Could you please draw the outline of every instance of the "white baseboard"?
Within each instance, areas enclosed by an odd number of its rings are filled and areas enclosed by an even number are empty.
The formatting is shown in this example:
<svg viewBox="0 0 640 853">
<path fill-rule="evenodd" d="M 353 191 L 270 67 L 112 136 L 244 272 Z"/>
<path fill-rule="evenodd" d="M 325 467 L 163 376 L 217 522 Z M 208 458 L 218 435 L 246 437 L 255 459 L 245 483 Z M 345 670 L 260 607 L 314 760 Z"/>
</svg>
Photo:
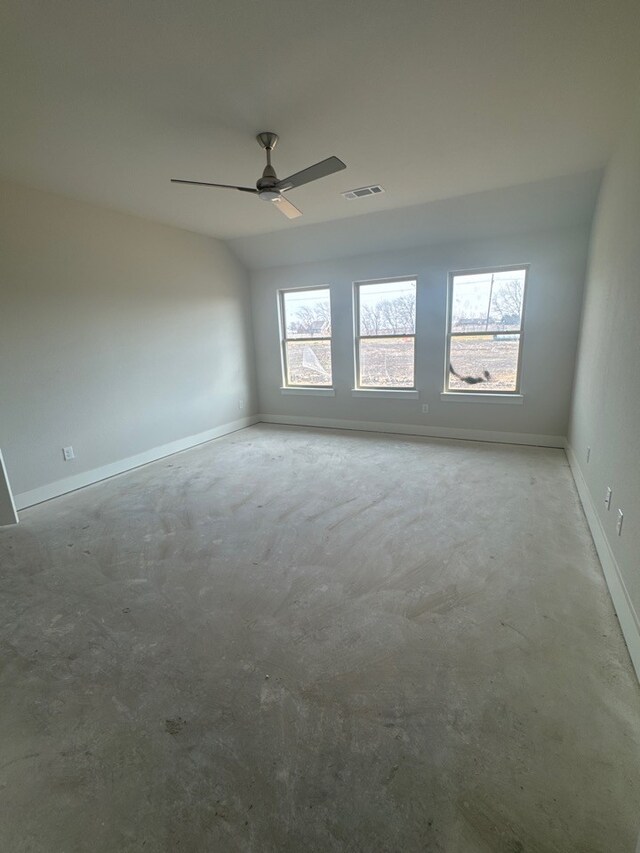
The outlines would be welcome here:
<svg viewBox="0 0 640 853">
<path fill-rule="evenodd" d="M 259 419 L 257 416 L 249 416 L 219 426 L 201 433 L 176 440 L 133 456 L 56 481 L 15 496 L 15 505 L 18 510 L 23 509 L 125 472 L 176 453 L 196 446 L 257 423 Z"/>
<path fill-rule="evenodd" d="M 459 428 L 452 428 L 390 423 L 303 417 L 287 415 L 279 415 L 259 414 L 258 420 L 265 423 L 362 431 L 419 436 L 424 437 L 467 440 L 558 448 L 565 448 L 565 438 L 561 436 L 494 431 Z"/>
<path fill-rule="evenodd" d="M 566 452 L 570 467 L 601 564 L 605 578 L 634 667 L 640 681 L 640 620 L 627 590 L 623 577 L 597 513 L 589 489 L 580 469 L 577 458 L 571 446 L 567 442 Z"/>
</svg>

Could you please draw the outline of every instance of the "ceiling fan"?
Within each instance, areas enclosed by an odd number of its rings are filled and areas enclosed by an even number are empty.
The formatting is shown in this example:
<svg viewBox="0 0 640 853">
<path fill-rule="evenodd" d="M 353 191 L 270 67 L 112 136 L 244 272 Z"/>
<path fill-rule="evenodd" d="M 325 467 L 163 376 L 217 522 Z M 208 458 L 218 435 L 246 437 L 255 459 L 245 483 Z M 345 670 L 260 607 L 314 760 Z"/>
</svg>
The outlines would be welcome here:
<svg viewBox="0 0 640 853">
<path fill-rule="evenodd" d="M 179 179 L 172 179 L 170 182 L 202 186 L 228 188 L 256 195 L 262 200 L 272 202 L 289 220 L 299 216 L 303 213 L 285 197 L 283 193 L 300 186 L 332 174 L 346 168 L 346 164 L 336 157 L 332 156 L 290 176 L 282 180 L 278 179 L 271 163 L 271 154 L 278 141 L 278 134 L 271 132 L 261 132 L 256 137 L 259 144 L 266 152 L 267 163 L 263 171 L 262 176 L 256 183 L 256 188 L 240 186 Z"/>
</svg>

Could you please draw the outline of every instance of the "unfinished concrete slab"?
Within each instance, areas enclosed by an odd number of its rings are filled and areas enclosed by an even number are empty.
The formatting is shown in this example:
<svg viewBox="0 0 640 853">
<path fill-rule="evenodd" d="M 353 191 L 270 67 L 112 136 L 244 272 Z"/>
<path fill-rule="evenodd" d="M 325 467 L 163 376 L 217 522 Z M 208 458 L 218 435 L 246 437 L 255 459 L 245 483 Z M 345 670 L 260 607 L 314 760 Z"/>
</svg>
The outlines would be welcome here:
<svg viewBox="0 0 640 853">
<path fill-rule="evenodd" d="M 632 853 L 638 835 L 640 791 L 640 693 L 562 451 L 260 425 L 22 512 L 20 526 L 0 531 L 0 626 L 4 664 L 0 681 L 2 733 L 0 849 L 17 853 L 74 853 L 78 851 L 287 851 L 445 851 L 449 853 Z"/>
</svg>

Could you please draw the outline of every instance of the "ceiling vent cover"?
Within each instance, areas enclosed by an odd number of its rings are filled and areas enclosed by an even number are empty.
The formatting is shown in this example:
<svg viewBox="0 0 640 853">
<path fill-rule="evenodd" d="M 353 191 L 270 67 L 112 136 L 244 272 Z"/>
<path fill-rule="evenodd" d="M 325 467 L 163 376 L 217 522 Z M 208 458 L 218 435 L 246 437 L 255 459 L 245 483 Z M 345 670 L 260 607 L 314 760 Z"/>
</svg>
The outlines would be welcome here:
<svg viewBox="0 0 640 853">
<path fill-rule="evenodd" d="M 372 186 L 363 187 L 343 192 L 342 195 L 345 199 L 351 200 L 373 195 L 384 193 L 384 189 L 379 185 L 370 185 Z"/>
</svg>

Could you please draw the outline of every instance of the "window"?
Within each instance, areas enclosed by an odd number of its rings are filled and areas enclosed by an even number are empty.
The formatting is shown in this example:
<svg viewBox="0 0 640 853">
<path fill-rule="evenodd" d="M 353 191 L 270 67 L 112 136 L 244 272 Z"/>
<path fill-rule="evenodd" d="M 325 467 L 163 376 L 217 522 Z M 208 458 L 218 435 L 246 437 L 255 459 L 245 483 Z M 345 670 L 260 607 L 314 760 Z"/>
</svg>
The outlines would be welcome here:
<svg viewBox="0 0 640 853">
<path fill-rule="evenodd" d="M 356 360 L 357 389 L 415 389 L 415 329 L 416 307 L 416 279 L 397 279 L 393 280 L 359 283 L 355 284 Z"/>
<path fill-rule="evenodd" d="M 449 392 L 500 393 L 519 393 L 523 326 L 525 286 L 528 268 L 522 267 L 465 273 L 450 274 L 449 295 L 448 330 L 445 389 Z"/>
<path fill-rule="evenodd" d="M 280 307 L 282 346 L 283 384 L 287 387 L 330 387 L 332 383 L 330 290 L 326 287 L 280 291 Z"/>
</svg>

